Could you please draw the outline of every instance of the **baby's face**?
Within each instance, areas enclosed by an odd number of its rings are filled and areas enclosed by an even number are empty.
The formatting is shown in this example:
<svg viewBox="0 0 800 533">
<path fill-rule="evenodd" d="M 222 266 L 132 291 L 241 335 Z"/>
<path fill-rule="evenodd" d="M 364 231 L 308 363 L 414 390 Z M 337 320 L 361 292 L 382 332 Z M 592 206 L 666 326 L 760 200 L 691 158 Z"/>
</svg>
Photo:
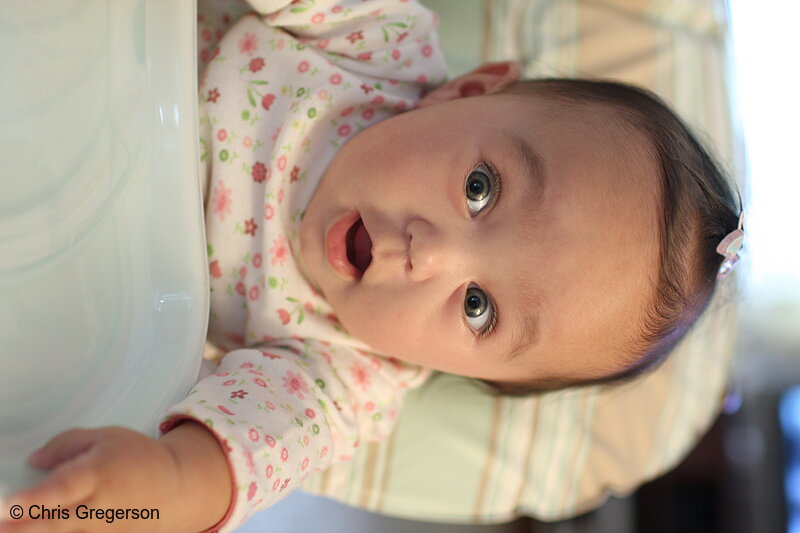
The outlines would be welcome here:
<svg viewBox="0 0 800 533">
<path fill-rule="evenodd" d="M 643 313 L 653 297 L 658 268 L 658 177 L 643 136 L 610 119 L 612 111 L 582 107 L 564 108 L 547 99 L 501 94 L 451 100 L 395 116 L 363 131 L 344 146 L 328 168 L 301 224 L 301 252 L 307 277 L 331 304 L 346 329 L 378 352 L 446 372 L 500 382 L 519 383 L 544 378 L 566 384 L 613 375 L 634 363 L 627 348 L 637 339 Z"/>
</svg>

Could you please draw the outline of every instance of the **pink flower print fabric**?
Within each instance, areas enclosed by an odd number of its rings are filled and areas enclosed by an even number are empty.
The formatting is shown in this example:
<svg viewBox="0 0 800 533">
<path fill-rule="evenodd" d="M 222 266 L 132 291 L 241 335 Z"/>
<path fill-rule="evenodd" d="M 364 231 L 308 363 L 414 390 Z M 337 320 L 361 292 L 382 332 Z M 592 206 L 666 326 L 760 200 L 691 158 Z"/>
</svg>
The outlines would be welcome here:
<svg viewBox="0 0 800 533">
<path fill-rule="evenodd" d="M 392 430 L 406 391 L 423 383 L 430 371 L 370 353 L 369 347 L 346 334 L 330 305 L 305 282 L 299 262 L 299 226 L 306 208 L 328 164 L 348 138 L 380 121 L 415 106 L 422 94 L 445 80 L 446 70 L 435 34 L 436 16 L 412 0 L 272 0 L 268 1 L 198 0 L 198 55 L 203 68 L 199 91 L 201 178 L 205 207 L 211 301 L 208 339 L 226 352 L 216 373 L 200 381 L 184 401 L 168 410 L 160 429 L 165 432 L 185 418 L 205 424 L 225 449 L 235 488 L 231 507 L 219 527 L 228 532 L 254 512 L 275 503 L 309 476 L 335 462 L 348 461 L 360 442 L 385 438 Z"/>
<path fill-rule="evenodd" d="M 350 460 L 354 451 L 362 442 L 386 438 L 393 430 L 406 390 L 422 383 L 429 374 L 425 370 L 350 349 L 326 345 L 318 341 L 293 339 L 258 348 L 236 350 L 226 354 L 215 374 L 198 383 L 186 399 L 169 410 L 160 428 L 163 433 L 187 418 L 202 423 L 212 430 L 225 450 L 234 479 L 234 502 L 225 518 L 226 530 L 240 524 L 251 514 L 276 502 L 314 473 L 323 470 L 332 463 Z M 357 373 L 359 386 L 353 388 L 349 377 Z"/>
<path fill-rule="evenodd" d="M 219 220 L 224 222 L 227 215 L 231 214 L 232 194 L 232 189 L 226 187 L 224 181 L 220 180 L 214 189 L 213 204 L 214 213 L 219 219 Z"/>
</svg>

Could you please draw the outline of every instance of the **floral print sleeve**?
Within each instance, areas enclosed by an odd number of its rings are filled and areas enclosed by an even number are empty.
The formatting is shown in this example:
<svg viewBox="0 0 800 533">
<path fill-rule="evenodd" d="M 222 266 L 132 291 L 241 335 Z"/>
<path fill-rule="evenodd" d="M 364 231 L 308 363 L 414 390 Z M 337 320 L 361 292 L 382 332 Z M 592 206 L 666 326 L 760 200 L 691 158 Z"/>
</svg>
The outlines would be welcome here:
<svg viewBox="0 0 800 533">
<path fill-rule="evenodd" d="M 385 438 L 391 432 L 407 389 L 423 383 L 429 371 L 370 353 L 369 347 L 346 333 L 329 304 L 305 281 L 300 260 L 299 228 L 306 208 L 330 161 L 349 138 L 383 119 L 415 107 L 422 94 L 445 79 L 446 71 L 435 33 L 436 16 L 412 0 L 271 1 L 201 0 L 198 5 L 198 59 L 205 67 L 200 78 L 200 147 L 211 296 L 208 339 L 224 353 L 216 373 L 200 381 L 185 400 L 168 411 L 160 428 L 163 433 L 187 418 L 206 425 L 225 450 L 234 486 L 232 505 L 219 527 L 229 531 L 258 509 L 271 505 L 301 483 L 305 477 L 336 462 L 348 460 L 360 442 Z"/>
<path fill-rule="evenodd" d="M 328 59 L 349 71 L 364 75 L 389 77 L 396 81 L 428 82 L 428 73 L 420 69 L 423 58 L 442 61 L 440 53 L 435 37 L 430 30 L 438 24 L 437 15 L 414 1 L 404 0 L 345 0 L 337 2 L 328 2 L 316 0 L 249 0 L 252 5 L 264 18 L 267 24 L 279 27 L 297 37 L 299 41 L 324 52 Z"/>
<path fill-rule="evenodd" d="M 191 419 L 205 424 L 215 435 L 226 452 L 234 486 L 233 503 L 223 521 L 226 530 L 236 527 L 255 511 L 273 504 L 303 482 L 308 475 L 324 469 L 333 462 L 347 461 L 362 441 L 382 439 L 392 431 L 406 390 L 419 384 L 427 375 L 427 371 L 400 362 L 310 340 L 292 339 L 255 348 L 234 350 L 224 357 L 216 373 L 197 384 L 184 401 L 170 409 L 160 429 L 167 431 L 182 420 Z"/>
</svg>

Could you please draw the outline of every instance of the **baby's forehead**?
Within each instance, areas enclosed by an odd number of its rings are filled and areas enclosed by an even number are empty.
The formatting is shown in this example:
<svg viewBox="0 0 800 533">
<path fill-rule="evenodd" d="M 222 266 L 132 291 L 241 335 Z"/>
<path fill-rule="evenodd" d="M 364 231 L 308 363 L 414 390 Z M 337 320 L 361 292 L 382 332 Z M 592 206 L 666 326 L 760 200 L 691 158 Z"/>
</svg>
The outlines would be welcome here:
<svg viewBox="0 0 800 533">
<path fill-rule="evenodd" d="M 610 376 L 623 370 L 630 361 L 626 349 L 639 333 L 638 324 L 645 313 L 658 264 L 660 196 L 660 173 L 644 134 L 633 127 L 619 125 L 614 109 L 593 106 L 583 109 L 574 107 L 560 114 L 550 109 L 529 114 L 527 118 L 514 117 L 513 122 L 542 160 L 544 190 L 540 201 L 531 205 L 520 205 L 521 218 L 531 216 L 529 245 L 521 242 L 514 255 L 527 256 L 529 247 L 537 268 L 529 273 L 529 266 L 520 263 L 518 277 L 530 277 L 536 290 L 532 297 L 539 305 L 544 343 L 533 346 L 534 355 L 543 360 L 547 358 L 540 350 L 562 350 L 568 344 L 581 354 L 583 370 L 589 370 L 585 363 L 601 365 L 592 371 L 593 376 Z M 509 285 L 507 291 L 518 299 L 524 299 L 523 286 Z M 566 366 L 553 369 L 552 379 L 564 377 L 558 373 L 574 361 L 562 361 Z M 509 180 L 509 191 L 515 182 L 513 177 Z M 566 386 L 574 382 L 565 381 L 557 386 Z"/>
<path fill-rule="evenodd" d="M 529 92 L 523 94 L 507 95 L 515 100 L 514 111 L 512 121 L 521 127 L 533 127 L 539 118 L 560 123 L 570 123 L 590 129 L 597 129 L 611 133 L 616 132 L 630 137 L 643 139 L 649 137 L 643 122 L 631 108 L 567 93 L 557 94 Z"/>
<path fill-rule="evenodd" d="M 631 178 L 641 182 L 642 175 L 659 176 L 657 152 L 651 136 L 645 127 L 632 118 L 625 110 L 605 103 L 580 100 L 574 102 L 545 97 L 541 98 L 530 98 L 527 106 L 520 106 L 516 113 L 507 114 L 506 128 L 524 138 L 547 168 L 558 160 L 576 164 L 585 163 L 587 172 L 612 175 L 618 178 L 625 177 L 628 183 Z"/>
</svg>

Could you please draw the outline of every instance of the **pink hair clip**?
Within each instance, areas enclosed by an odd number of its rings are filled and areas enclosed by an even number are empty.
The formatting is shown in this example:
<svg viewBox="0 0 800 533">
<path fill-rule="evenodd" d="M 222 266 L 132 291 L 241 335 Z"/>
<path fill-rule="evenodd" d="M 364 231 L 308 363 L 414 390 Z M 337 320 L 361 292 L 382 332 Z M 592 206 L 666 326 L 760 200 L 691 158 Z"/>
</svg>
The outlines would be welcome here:
<svg viewBox="0 0 800 533">
<path fill-rule="evenodd" d="M 717 276 L 718 280 L 725 278 L 734 268 L 740 258 L 740 252 L 743 246 L 745 236 L 743 230 L 744 218 L 745 214 L 743 210 L 741 211 L 737 228 L 724 237 L 715 250 L 725 257 L 719 268 Z"/>
</svg>

